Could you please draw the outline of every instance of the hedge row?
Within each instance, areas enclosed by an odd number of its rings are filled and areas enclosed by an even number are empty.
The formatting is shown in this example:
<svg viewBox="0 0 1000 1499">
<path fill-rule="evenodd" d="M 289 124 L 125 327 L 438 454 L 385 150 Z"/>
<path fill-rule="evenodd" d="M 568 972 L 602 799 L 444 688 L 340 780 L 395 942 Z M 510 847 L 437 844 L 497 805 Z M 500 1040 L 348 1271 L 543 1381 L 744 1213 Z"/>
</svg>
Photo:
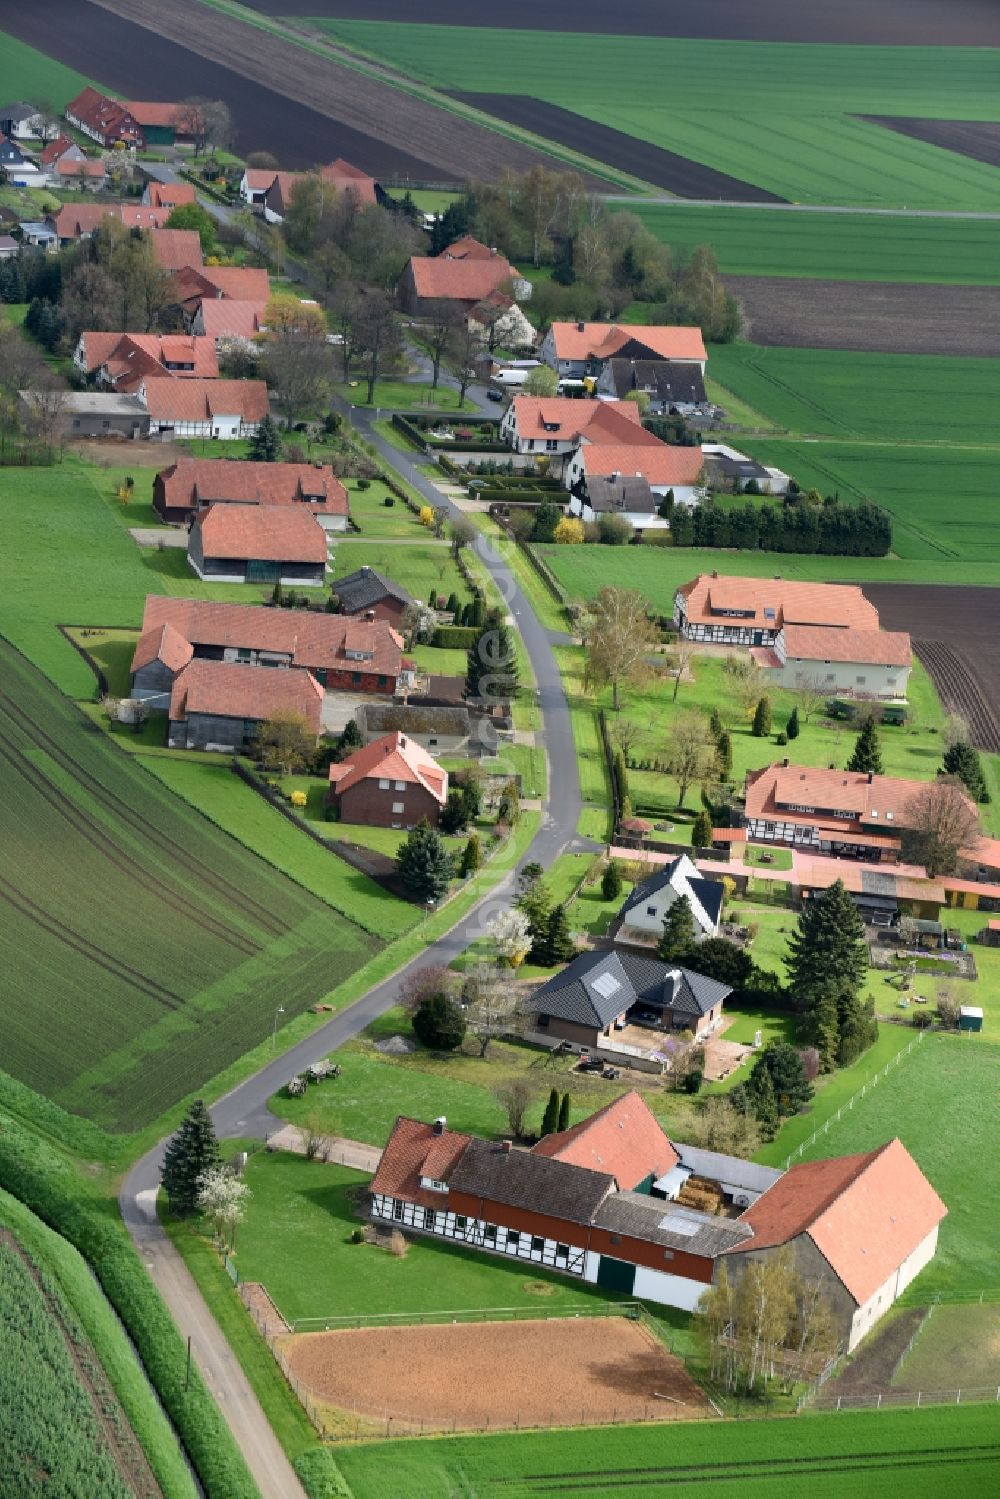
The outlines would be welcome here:
<svg viewBox="0 0 1000 1499">
<path fill-rule="evenodd" d="M 540 504 L 546 502 L 558 505 L 566 505 L 570 498 L 568 491 L 558 487 L 554 489 L 529 488 L 519 489 L 515 492 L 501 488 L 492 488 L 476 490 L 476 497 L 481 501 L 491 504 L 501 504 L 506 503 L 519 505 Z"/>
<path fill-rule="evenodd" d="M 480 632 L 475 627 L 453 626 L 439 626 L 433 633 L 430 644 L 435 647 L 445 647 L 467 649 L 475 642 Z"/>
<path fill-rule="evenodd" d="M 561 480 L 540 475 L 523 473 L 501 474 L 470 475 L 469 486 L 488 485 L 490 489 L 519 489 L 524 488 L 551 491 L 557 491 L 563 488 Z"/>
<path fill-rule="evenodd" d="M 107 1203 L 80 1195 L 86 1190 L 68 1160 L 39 1136 L 27 1130 L 16 1119 L 6 1118 L 0 1136 L 0 1184 L 79 1250 L 94 1271 L 108 1299 L 122 1321 L 205 1490 L 214 1499 L 259 1499 L 259 1492 L 230 1431 L 196 1369 L 192 1366 L 189 1389 L 185 1390 L 186 1346 L 122 1225 L 109 1215 Z"/>
<path fill-rule="evenodd" d="M 404 415 L 397 412 L 392 416 L 392 423 L 416 448 L 433 450 L 452 449 L 463 451 L 490 453 L 497 452 L 506 453 L 510 451 L 506 444 L 500 441 L 485 440 L 474 436 L 467 439 L 444 439 L 434 438 L 418 427 Z"/>
</svg>

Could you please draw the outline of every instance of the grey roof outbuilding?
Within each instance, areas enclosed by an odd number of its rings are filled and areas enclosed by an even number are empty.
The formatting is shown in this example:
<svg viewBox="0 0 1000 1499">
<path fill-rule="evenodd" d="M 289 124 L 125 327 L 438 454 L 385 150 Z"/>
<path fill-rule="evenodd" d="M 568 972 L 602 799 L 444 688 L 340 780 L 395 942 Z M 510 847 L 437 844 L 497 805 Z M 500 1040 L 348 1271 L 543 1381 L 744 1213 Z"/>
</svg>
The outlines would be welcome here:
<svg viewBox="0 0 1000 1499">
<path fill-rule="evenodd" d="M 617 1234 L 711 1258 L 726 1250 L 731 1250 L 752 1236 L 750 1229 L 737 1221 L 678 1207 L 661 1199 L 633 1191 L 615 1192 L 604 1200 L 595 1213 L 593 1223 Z"/>
<path fill-rule="evenodd" d="M 393 598 L 405 605 L 413 602 L 412 597 L 405 589 L 369 566 L 364 566 L 354 572 L 334 580 L 330 585 L 332 593 L 338 597 L 343 611 L 352 614 L 373 607 L 386 598 Z"/>
<path fill-rule="evenodd" d="M 538 1211 L 576 1223 L 587 1224 L 616 1184 L 612 1175 L 474 1137 L 451 1172 L 448 1181 L 448 1189 L 509 1206 Z"/>
<path fill-rule="evenodd" d="M 698 1017 L 704 1015 L 731 993 L 731 987 L 692 971 L 635 954 L 604 951 L 582 953 L 532 995 L 526 1004 L 526 1010 L 602 1030 L 638 1002 Z"/>
</svg>

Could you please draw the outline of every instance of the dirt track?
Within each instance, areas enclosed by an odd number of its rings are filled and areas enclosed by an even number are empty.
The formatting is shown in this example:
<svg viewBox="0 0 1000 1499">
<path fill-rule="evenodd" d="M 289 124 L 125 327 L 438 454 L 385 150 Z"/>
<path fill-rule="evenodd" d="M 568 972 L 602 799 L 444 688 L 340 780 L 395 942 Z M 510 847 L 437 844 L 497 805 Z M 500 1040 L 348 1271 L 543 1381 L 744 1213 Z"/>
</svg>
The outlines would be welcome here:
<svg viewBox="0 0 1000 1499">
<path fill-rule="evenodd" d="M 458 120 L 447 112 L 343 65 L 208 8 L 194 0 L 92 0 L 88 8 L 98 18 L 101 10 L 169 40 L 182 39 L 185 49 L 307 107 L 309 111 L 337 121 L 380 142 L 392 151 L 432 166 L 437 177 L 462 182 L 472 175 L 497 176 L 505 166 L 522 171 L 542 162 L 552 167 L 554 160 L 467 120 Z"/>
<path fill-rule="evenodd" d="M 315 1399 L 377 1418 L 386 1414 L 448 1430 L 585 1424 L 620 1420 L 658 1420 L 711 1415 L 710 1406 L 681 1363 L 639 1325 L 620 1317 L 589 1318 L 513 1323 L 470 1323 L 324 1332 L 297 1336 L 282 1344 L 294 1375 Z"/>
<path fill-rule="evenodd" d="M 679 196 L 745 202 L 784 202 L 778 196 L 680 155 L 649 144 L 639 138 L 611 128 L 556 105 L 526 96 L 456 92 L 453 96 L 484 111 L 609 165 Z"/>
<path fill-rule="evenodd" d="M 994 357 L 1000 355 L 1000 287 L 879 282 L 844 282 L 793 278 L 725 276 L 726 284 L 740 301 L 747 323 L 746 336 L 761 345 L 840 349 L 875 352 Z"/>
<path fill-rule="evenodd" d="M 470 6 L 467 0 L 423 0 L 418 8 L 408 0 L 310 0 L 307 9 L 303 0 L 243 0 L 252 8 L 268 15 L 340 17 L 367 20 L 594 33 L 755 40 L 912 45 L 1000 45 L 1000 25 L 994 0 L 863 0 L 840 0 L 837 5 L 803 4 L 801 0 L 715 0 L 697 5 L 688 0 L 630 0 L 627 8 L 606 5 L 605 0 L 551 0 L 543 7 L 531 0 L 508 0 L 501 10 L 482 5 Z"/>
<path fill-rule="evenodd" d="M 917 655 L 930 674 L 946 710 L 959 713 L 969 722 L 974 744 L 981 749 L 1000 752 L 1000 719 L 996 706 L 1000 701 L 1000 589 L 896 584 L 864 584 L 862 590 L 879 611 L 882 629 L 910 631 Z"/>
</svg>

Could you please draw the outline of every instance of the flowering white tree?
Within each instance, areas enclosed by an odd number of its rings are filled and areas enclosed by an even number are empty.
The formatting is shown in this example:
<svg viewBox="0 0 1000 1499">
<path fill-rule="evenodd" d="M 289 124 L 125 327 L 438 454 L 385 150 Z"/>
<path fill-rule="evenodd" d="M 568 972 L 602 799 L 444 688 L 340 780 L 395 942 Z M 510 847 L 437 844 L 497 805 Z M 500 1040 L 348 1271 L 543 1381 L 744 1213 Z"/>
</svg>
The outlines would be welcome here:
<svg viewBox="0 0 1000 1499">
<path fill-rule="evenodd" d="M 515 907 L 499 913 L 487 927 L 486 934 L 493 942 L 499 960 L 510 968 L 517 968 L 523 963 L 531 946 L 531 932 L 529 919 L 524 912 Z"/>
<path fill-rule="evenodd" d="M 217 341 L 217 353 L 220 366 L 233 378 L 238 378 L 255 375 L 260 353 L 260 347 L 250 339 L 234 334 L 222 334 Z"/>
<path fill-rule="evenodd" d="M 252 1194 L 251 1190 L 243 1180 L 225 1168 L 219 1167 L 203 1173 L 198 1179 L 198 1189 L 197 1202 L 200 1209 L 211 1218 L 216 1238 L 222 1248 L 227 1248 L 231 1245 L 236 1227 L 243 1220 L 246 1204 Z"/>
</svg>

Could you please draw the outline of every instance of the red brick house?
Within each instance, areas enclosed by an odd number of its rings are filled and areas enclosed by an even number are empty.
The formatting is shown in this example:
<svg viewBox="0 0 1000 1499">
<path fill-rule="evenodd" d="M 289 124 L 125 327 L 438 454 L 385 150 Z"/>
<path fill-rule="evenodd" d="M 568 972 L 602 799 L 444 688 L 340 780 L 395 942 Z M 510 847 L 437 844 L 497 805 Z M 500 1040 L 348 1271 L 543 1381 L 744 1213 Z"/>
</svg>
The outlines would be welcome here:
<svg viewBox="0 0 1000 1499">
<path fill-rule="evenodd" d="M 188 539 L 188 564 L 204 580 L 255 583 L 279 583 L 297 586 L 320 587 L 325 583 L 328 556 L 326 533 L 309 510 L 289 507 L 222 504 L 214 504 L 195 514 Z"/>
<path fill-rule="evenodd" d="M 251 748 L 262 723 L 280 713 L 293 714 L 304 719 L 311 734 L 318 739 L 322 729 L 323 688 L 306 670 L 274 670 L 261 666 L 232 665 L 208 660 L 193 660 L 176 675 L 170 695 L 168 741 L 170 747 L 238 753 Z"/>
<path fill-rule="evenodd" d="M 147 141 L 141 126 L 128 105 L 104 95 L 89 85 L 65 106 L 64 115 L 70 123 L 107 149 L 120 142 L 131 149 L 142 149 Z"/>
<path fill-rule="evenodd" d="M 939 1224 L 947 1210 L 898 1139 L 863 1155 L 801 1164 L 783 1172 L 670 1142 L 634 1091 L 580 1125 L 529 1150 L 450 1131 L 444 1117 L 431 1124 L 399 1116 L 371 1183 L 371 1214 L 378 1221 L 549 1269 L 646 1300 L 693 1310 L 723 1264 L 731 1278 L 741 1274 L 748 1261 L 788 1245 L 807 1279 L 819 1281 L 831 1304 L 843 1347 L 852 1349 L 934 1255 Z M 682 1184 L 694 1176 L 733 1208 L 740 1197 L 751 1202 L 737 1217 L 684 1205 Z"/>
<path fill-rule="evenodd" d="M 340 615 L 154 595 L 147 596 L 140 637 L 131 663 L 133 695 L 147 700 L 166 700 L 177 672 L 193 658 L 234 664 L 308 670 L 325 689 L 391 698 L 398 689 L 412 684 L 412 665 L 404 658 L 402 639 L 386 622 L 355 620 Z"/>
<path fill-rule="evenodd" d="M 105 333 L 87 330 L 81 334 L 73 356 L 74 365 L 82 373 L 95 379 L 97 384 L 128 393 L 135 393 L 144 378 L 168 375 L 177 378 L 213 379 L 218 377 L 219 369 L 214 344 L 210 339 L 182 334 Z"/>
<path fill-rule="evenodd" d="M 328 802 L 338 810 L 341 822 L 395 828 L 410 828 L 423 819 L 435 827 L 448 797 L 448 774 L 417 742 L 397 731 L 370 742 L 339 763 L 330 765 Z"/>
<path fill-rule="evenodd" d="M 152 503 L 162 520 L 169 524 L 187 524 L 196 513 L 210 506 L 229 503 L 243 506 L 290 507 L 300 506 L 314 516 L 326 530 L 345 530 L 349 516 L 348 492 L 328 464 L 269 463 L 219 459 L 209 460 L 181 459 L 155 475 Z"/>
<path fill-rule="evenodd" d="M 435 257 L 411 257 L 400 280 L 400 297 L 403 310 L 413 316 L 430 316 L 444 303 L 456 303 L 469 313 L 493 293 L 512 284 L 521 296 L 530 295 L 530 289 L 513 266 L 496 249 L 491 249 L 468 236 L 464 237 Z"/>
</svg>

